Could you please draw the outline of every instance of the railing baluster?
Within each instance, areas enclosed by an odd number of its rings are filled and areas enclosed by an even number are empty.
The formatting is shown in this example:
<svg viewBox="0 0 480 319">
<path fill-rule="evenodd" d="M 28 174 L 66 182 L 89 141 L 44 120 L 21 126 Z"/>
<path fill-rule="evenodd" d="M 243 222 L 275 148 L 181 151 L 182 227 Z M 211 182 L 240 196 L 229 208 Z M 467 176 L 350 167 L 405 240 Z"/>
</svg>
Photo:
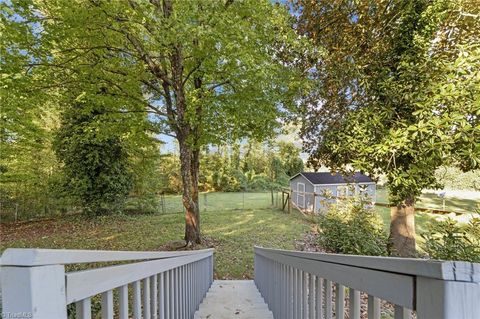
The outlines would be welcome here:
<svg viewBox="0 0 480 319">
<path fill-rule="evenodd" d="M 101 315 L 102 319 L 113 319 L 113 294 L 112 290 L 110 290 L 101 294 Z"/>
<path fill-rule="evenodd" d="M 188 266 L 187 264 L 188 272 L 188 279 L 189 287 L 188 292 L 189 316 L 192 317 L 193 317 L 195 311 L 194 307 L 193 296 L 193 285 L 192 270 L 192 266 L 190 263 Z"/>
<path fill-rule="evenodd" d="M 178 294 L 177 296 L 178 290 L 177 270 L 177 268 L 173 268 L 172 271 L 171 286 L 172 296 L 171 300 L 172 302 L 172 317 L 177 318 L 179 317 L 178 306 Z"/>
<path fill-rule="evenodd" d="M 76 302 L 76 315 L 77 319 L 91 319 L 91 299 L 89 298 L 87 298 L 80 301 Z"/>
<path fill-rule="evenodd" d="M 165 289 L 164 276 L 164 272 L 163 272 L 158 275 L 158 307 L 159 319 L 165 319 L 165 299 L 164 301 L 165 296 L 165 292 L 164 287 Z"/>
<path fill-rule="evenodd" d="M 181 267 L 182 279 L 182 305 L 181 303 L 182 309 L 182 316 L 183 318 L 187 318 L 187 314 L 186 301 L 187 301 L 186 294 L 186 281 L 185 277 L 186 275 L 185 266 L 183 266 Z"/>
<path fill-rule="evenodd" d="M 158 303 L 157 299 L 158 295 L 157 289 L 158 291 L 157 282 L 157 275 L 154 275 L 150 277 L 150 299 L 151 297 L 150 304 L 151 318 L 153 319 L 157 319 L 158 317 Z"/>
<path fill-rule="evenodd" d="M 316 279 L 316 309 L 317 317 L 319 318 L 323 318 L 323 279 L 317 276 Z"/>
<path fill-rule="evenodd" d="M 336 292 L 335 307 L 336 319 L 344 319 L 345 317 L 344 303 L 345 297 L 345 287 L 342 285 L 337 283 L 336 286 Z"/>
<path fill-rule="evenodd" d="M 288 318 L 294 318 L 294 272 L 294 268 L 290 266 L 288 267 L 289 281 L 289 299 L 288 303 L 289 305 Z"/>
<path fill-rule="evenodd" d="M 349 318 L 352 319 L 360 319 L 360 292 L 352 288 L 349 288 Z"/>
<path fill-rule="evenodd" d="M 165 318 L 171 318 L 171 292 L 170 288 L 171 284 L 170 279 L 171 281 L 171 272 L 169 269 L 166 273 L 165 271 Z"/>
<path fill-rule="evenodd" d="M 282 267 L 282 278 L 283 288 L 282 286 L 283 291 L 282 298 L 283 298 L 282 303 L 283 307 L 282 308 L 282 318 L 288 318 L 288 314 L 289 288 L 288 268 L 289 267 L 283 264 Z"/>
<path fill-rule="evenodd" d="M 408 309 L 398 305 L 395 305 L 394 310 L 394 319 L 410 319 L 411 317 L 411 311 Z"/>
<path fill-rule="evenodd" d="M 182 287 L 181 284 L 181 280 L 180 267 L 177 267 L 176 270 L 176 277 L 177 295 L 177 299 L 176 303 L 177 311 L 177 317 L 181 318 L 182 319 L 181 305 L 182 299 L 181 301 L 181 296 L 182 292 L 181 291 Z"/>
<path fill-rule="evenodd" d="M 140 281 L 136 281 L 134 282 L 133 283 L 133 315 L 134 319 L 140 319 L 142 318 L 141 309 L 141 292 Z"/>
<path fill-rule="evenodd" d="M 301 318 L 302 313 L 301 312 L 301 272 L 299 269 L 295 269 L 296 273 L 296 279 L 295 277 L 296 282 L 295 303 L 296 303 L 295 307 L 296 311 L 296 315 L 295 318 Z"/>
<path fill-rule="evenodd" d="M 309 318 L 314 319 L 316 318 L 315 307 L 315 282 L 316 276 L 310 274 L 309 279 L 309 316 L 310 314 Z"/>
<path fill-rule="evenodd" d="M 308 318 L 308 296 L 307 289 L 308 283 L 307 285 L 308 276 L 306 272 L 302 271 L 302 318 Z"/>
<path fill-rule="evenodd" d="M 332 317 L 332 282 L 329 280 L 325 280 L 325 318 L 327 319 L 331 319 Z"/>
<path fill-rule="evenodd" d="M 143 318 L 146 319 L 151 319 L 150 306 L 150 278 L 148 277 L 144 279 L 143 280 Z"/>
<path fill-rule="evenodd" d="M 380 313 L 381 315 L 380 308 L 380 299 L 374 296 L 369 295 L 368 298 L 368 319 L 380 319 Z"/>
<path fill-rule="evenodd" d="M 178 282 L 177 284 L 179 289 L 178 294 L 178 302 L 179 314 L 179 318 L 183 319 L 184 318 L 183 307 L 183 284 L 182 271 L 182 267 L 178 267 Z"/>
<path fill-rule="evenodd" d="M 119 294 L 119 319 L 128 319 L 128 285 L 125 285 L 118 288 Z"/>
</svg>

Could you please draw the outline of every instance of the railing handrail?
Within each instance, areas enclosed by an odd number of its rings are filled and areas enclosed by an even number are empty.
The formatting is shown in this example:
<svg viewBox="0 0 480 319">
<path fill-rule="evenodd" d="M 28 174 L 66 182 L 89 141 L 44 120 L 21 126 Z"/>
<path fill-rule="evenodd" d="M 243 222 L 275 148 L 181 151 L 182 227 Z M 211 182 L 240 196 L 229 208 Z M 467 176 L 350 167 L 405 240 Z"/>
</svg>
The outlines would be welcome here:
<svg viewBox="0 0 480 319">
<path fill-rule="evenodd" d="M 436 318 L 440 319 L 455 318 L 476 318 L 480 312 L 480 264 L 476 263 L 405 258 L 379 257 L 332 254 L 313 252 L 304 252 L 265 248 L 255 246 L 255 283 L 275 316 L 290 318 L 306 318 L 322 312 L 323 296 L 325 296 L 325 318 L 331 318 L 333 301 L 335 304 L 335 313 L 339 313 L 343 319 L 344 310 L 345 288 L 349 291 L 350 318 L 361 319 L 361 291 L 368 296 L 368 304 L 369 318 L 380 318 L 381 299 L 394 304 L 395 318 L 410 318 L 411 309 L 417 311 L 417 318 Z M 335 285 L 335 295 L 331 287 Z"/>
<path fill-rule="evenodd" d="M 207 252 L 213 252 L 214 249 L 209 249 L 185 251 L 166 252 L 146 251 L 120 251 L 98 250 L 53 249 L 10 248 L 5 250 L 1 256 L 1 266 L 33 266 L 56 265 L 61 265 L 83 263 L 106 262 L 138 260 L 147 260 L 160 259 L 199 254 Z"/>
<path fill-rule="evenodd" d="M 43 319 L 50 318 L 67 319 L 67 305 L 75 303 L 76 318 L 92 318 L 92 298 L 100 294 L 102 318 L 112 318 L 117 310 L 121 319 L 129 318 L 129 305 L 135 318 L 172 318 L 193 318 L 195 313 L 213 281 L 213 249 L 208 249 L 193 251 L 169 252 L 96 251 L 78 250 L 31 249 L 8 249 L 2 256 L 2 301 L 4 314 L 25 314 L 33 319 Z M 133 261 L 114 265 L 78 271 L 66 272 L 65 265 L 79 263 L 116 262 Z M 118 291 L 118 302 L 114 302 L 114 291 Z"/>
<path fill-rule="evenodd" d="M 92 269 L 66 273 L 66 296 L 67 304 L 78 301 L 83 299 L 148 277 L 210 257 L 213 252 L 213 248 L 207 251 L 202 253 L 193 254 L 165 259 L 153 260 Z"/>
<path fill-rule="evenodd" d="M 447 261 L 423 259 L 411 258 L 389 257 L 370 256 L 337 254 L 313 252 L 308 252 L 277 249 L 254 246 L 255 250 L 295 257 L 325 262 L 335 264 L 370 269 L 399 274 L 418 276 L 443 280 L 473 282 L 480 282 L 480 264 L 461 261 Z"/>
</svg>

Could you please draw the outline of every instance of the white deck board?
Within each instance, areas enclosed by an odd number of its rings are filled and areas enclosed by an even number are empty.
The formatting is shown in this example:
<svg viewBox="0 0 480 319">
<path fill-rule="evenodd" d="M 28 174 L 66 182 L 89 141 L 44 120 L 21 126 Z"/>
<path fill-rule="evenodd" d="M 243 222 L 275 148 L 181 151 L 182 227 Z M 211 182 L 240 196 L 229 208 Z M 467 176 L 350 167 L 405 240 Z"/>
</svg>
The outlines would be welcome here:
<svg viewBox="0 0 480 319">
<path fill-rule="evenodd" d="M 215 280 L 209 290 L 207 294 L 195 315 L 194 319 L 228 319 L 232 318 L 245 319 L 255 318 L 262 319 L 273 319 L 273 316 L 264 300 L 260 294 L 257 288 L 252 280 Z"/>
</svg>

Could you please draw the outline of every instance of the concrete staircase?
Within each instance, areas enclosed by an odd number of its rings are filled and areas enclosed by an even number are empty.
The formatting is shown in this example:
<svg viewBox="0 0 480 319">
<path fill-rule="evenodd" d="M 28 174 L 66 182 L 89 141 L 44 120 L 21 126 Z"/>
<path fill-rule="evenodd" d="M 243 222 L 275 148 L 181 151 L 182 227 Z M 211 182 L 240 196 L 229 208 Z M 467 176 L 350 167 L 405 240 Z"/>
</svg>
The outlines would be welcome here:
<svg viewBox="0 0 480 319">
<path fill-rule="evenodd" d="M 207 294 L 194 316 L 195 319 L 229 319 L 234 318 L 245 319 L 249 318 L 254 319 L 273 319 L 273 315 L 264 301 L 257 288 L 252 280 L 215 280 L 207 293 Z"/>
</svg>

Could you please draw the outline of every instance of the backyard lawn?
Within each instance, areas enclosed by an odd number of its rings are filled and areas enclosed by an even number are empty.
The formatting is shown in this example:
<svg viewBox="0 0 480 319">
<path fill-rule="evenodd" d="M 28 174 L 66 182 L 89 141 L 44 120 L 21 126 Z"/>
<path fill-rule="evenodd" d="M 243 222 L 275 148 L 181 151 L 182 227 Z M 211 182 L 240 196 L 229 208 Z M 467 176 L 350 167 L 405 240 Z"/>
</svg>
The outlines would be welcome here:
<svg viewBox="0 0 480 319">
<path fill-rule="evenodd" d="M 209 193 L 200 195 L 201 211 L 201 227 L 206 243 L 206 247 L 211 246 L 216 249 L 215 262 L 215 272 L 216 278 L 232 279 L 251 278 L 253 271 L 253 245 L 269 247 L 295 249 L 295 241 L 300 241 L 311 228 L 310 221 L 296 212 L 285 214 L 278 209 L 272 209 L 270 193 Z M 184 219 L 180 196 L 165 196 L 165 213 L 106 216 L 90 219 L 78 215 L 34 222 L 0 224 L 1 236 L 0 251 L 10 247 L 26 247 L 82 249 L 131 250 L 166 250 L 173 244 L 179 247 L 184 231 Z M 431 214 L 417 211 L 416 218 L 417 240 L 422 243 L 420 234 L 425 231 L 425 223 L 435 217 Z M 454 200 L 449 200 L 447 209 L 456 210 L 463 209 L 468 210 L 475 207 L 475 201 L 459 200 L 461 204 L 457 206 Z M 391 220 L 389 208 L 375 207 L 384 222 L 387 231 Z M 438 205 L 433 195 L 422 195 L 419 207 L 425 207 L 430 201 Z M 377 194 L 377 201 L 384 201 L 387 193 L 380 189 Z M 274 197 L 275 203 L 278 198 L 276 193 Z"/>
<path fill-rule="evenodd" d="M 475 199 L 456 197 L 447 195 L 445 198 L 445 211 L 452 211 L 462 213 L 472 213 L 476 208 L 479 198 Z M 443 210 L 443 206 L 442 199 L 437 194 L 424 192 L 420 197 L 416 204 L 417 207 L 433 209 Z M 380 203 L 388 203 L 388 190 L 385 188 L 378 188 L 376 192 L 376 201 Z"/>
<path fill-rule="evenodd" d="M 72 216 L 58 220 L 52 220 L 19 224 L 7 224 L 1 225 L 1 251 L 9 247 L 86 249 L 127 250 L 163 250 L 166 244 L 182 240 L 184 229 L 184 217 L 182 213 L 168 214 L 109 216 L 86 220 L 82 217 Z M 210 211 L 202 213 L 201 218 L 202 232 L 208 246 L 213 246 L 215 250 L 215 278 L 230 279 L 253 278 L 253 245 L 290 249 L 294 249 L 295 240 L 301 240 L 309 228 L 308 222 L 299 214 L 285 214 L 278 210 L 269 209 Z"/>
</svg>

